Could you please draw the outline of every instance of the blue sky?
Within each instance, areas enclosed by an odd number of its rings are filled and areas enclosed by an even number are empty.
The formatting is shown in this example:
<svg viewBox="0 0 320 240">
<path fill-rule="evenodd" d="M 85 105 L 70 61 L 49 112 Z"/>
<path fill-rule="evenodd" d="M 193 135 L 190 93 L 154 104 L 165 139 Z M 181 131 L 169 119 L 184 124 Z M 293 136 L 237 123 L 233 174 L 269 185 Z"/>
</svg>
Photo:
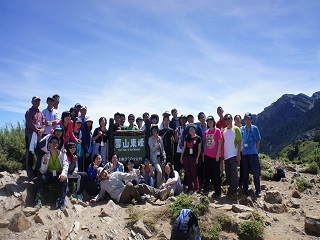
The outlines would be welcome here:
<svg viewBox="0 0 320 240">
<path fill-rule="evenodd" d="M 298 1 L 205 1 L 173 1 L 169 0 L 159 1 L 104 1 L 100 0 L 86 1 L 30 1 L 1 0 L 0 8 L 0 128 L 7 123 L 23 122 L 25 112 L 31 105 L 31 97 L 38 94 L 42 99 L 41 110 L 46 107 L 45 98 L 57 93 L 61 96 L 60 113 L 78 102 L 88 107 L 88 115 L 97 123 L 99 117 L 104 116 L 108 119 L 117 111 L 138 116 L 145 112 L 160 114 L 177 107 L 179 114 L 196 114 L 202 111 L 217 118 L 216 108 L 221 105 L 227 113 L 243 115 L 247 111 L 257 114 L 286 93 L 304 93 L 310 96 L 320 89 L 320 0 Z"/>
</svg>

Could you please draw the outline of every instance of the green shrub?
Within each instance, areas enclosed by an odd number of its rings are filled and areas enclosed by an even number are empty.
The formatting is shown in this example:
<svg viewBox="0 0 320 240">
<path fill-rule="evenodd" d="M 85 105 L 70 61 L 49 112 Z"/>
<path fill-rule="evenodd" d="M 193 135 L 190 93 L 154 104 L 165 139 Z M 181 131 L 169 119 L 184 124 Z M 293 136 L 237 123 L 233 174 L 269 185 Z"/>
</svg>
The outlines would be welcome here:
<svg viewBox="0 0 320 240">
<path fill-rule="evenodd" d="M 199 215 L 203 215 L 204 214 L 208 211 L 210 202 L 209 198 L 205 196 L 201 195 L 200 196 L 200 202 L 198 206 Z"/>
<path fill-rule="evenodd" d="M 263 218 L 258 212 L 254 211 L 251 212 L 253 217 L 255 221 L 257 221 L 263 224 Z"/>
<path fill-rule="evenodd" d="M 299 191 L 302 192 L 306 190 L 308 188 L 312 188 L 312 184 L 309 182 L 304 179 L 306 178 L 300 177 L 296 177 L 296 184 Z"/>
<path fill-rule="evenodd" d="M 220 224 L 219 223 L 215 223 L 212 227 L 212 224 L 209 228 L 209 226 L 204 226 L 206 227 L 201 228 L 201 236 L 203 240 L 218 240 L 222 229 Z"/>
<path fill-rule="evenodd" d="M 277 160 L 282 163 L 286 163 L 290 162 L 289 158 L 285 157 L 281 157 Z"/>
<path fill-rule="evenodd" d="M 239 224 L 239 232 L 238 234 L 240 239 L 247 240 L 253 240 L 262 239 L 263 237 L 263 235 L 264 227 L 262 222 L 254 220 L 247 220 L 249 221 L 244 221 Z"/>
<path fill-rule="evenodd" d="M 231 217 L 229 215 L 225 214 L 220 214 L 222 215 L 218 215 L 217 218 L 218 223 L 221 225 L 221 229 L 225 231 L 231 231 L 232 225 L 233 225 L 233 221 Z"/>
<path fill-rule="evenodd" d="M 260 165 L 262 170 L 268 170 L 272 168 L 272 167 L 269 163 L 269 162 L 264 159 L 260 159 Z"/>
<path fill-rule="evenodd" d="M 180 211 L 183 209 L 191 209 L 195 214 L 197 217 L 198 212 L 193 204 L 192 200 L 191 200 L 190 196 L 184 193 L 181 193 L 177 198 L 175 202 L 170 207 L 172 212 L 172 216 L 174 219 L 179 216 Z"/>
<path fill-rule="evenodd" d="M 302 170 L 299 171 L 302 172 L 313 174 L 318 174 L 319 172 L 319 167 L 317 163 L 315 162 L 310 162 L 312 163 L 308 164 L 306 168 Z"/>
<path fill-rule="evenodd" d="M 272 172 L 263 170 L 262 172 L 261 170 L 261 179 L 266 181 L 271 180 L 275 179 L 274 178 L 274 173 Z"/>
<path fill-rule="evenodd" d="M 180 211 L 183 209 L 191 209 L 194 213 L 197 216 L 201 215 L 208 211 L 210 201 L 208 197 L 201 195 L 188 195 L 184 193 L 181 193 L 177 198 L 177 200 L 173 203 L 175 204 L 170 205 L 171 210 L 171 214 L 174 219 L 179 216 Z"/>
<path fill-rule="evenodd" d="M 0 153 L 0 171 L 6 171 L 10 173 L 14 173 L 21 169 L 22 169 L 22 163 L 21 163 L 17 161 L 8 160 L 7 156 L 4 154 Z"/>
<path fill-rule="evenodd" d="M 24 128 L 18 122 L 16 128 L 11 124 L 7 124 L 6 127 L 0 129 L 0 171 L 5 171 L 14 172 L 25 167 L 26 158 L 25 157 L 25 137 Z"/>
</svg>

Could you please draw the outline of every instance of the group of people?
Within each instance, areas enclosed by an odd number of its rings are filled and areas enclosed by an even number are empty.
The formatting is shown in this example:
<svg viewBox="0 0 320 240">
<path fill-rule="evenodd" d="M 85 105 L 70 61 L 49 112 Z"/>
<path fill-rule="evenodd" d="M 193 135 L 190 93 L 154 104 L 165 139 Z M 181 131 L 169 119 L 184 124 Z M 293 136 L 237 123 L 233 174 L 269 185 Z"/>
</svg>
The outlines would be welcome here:
<svg viewBox="0 0 320 240">
<path fill-rule="evenodd" d="M 208 194 L 211 186 L 215 189 L 213 197 L 221 198 L 221 181 L 225 172 L 229 187 L 228 193 L 235 197 L 239 186 L 246 194 L 249 186 L 249 172 L 254 174 L 254 183 L 257 196 L 261 197 L 260 180 L 260 164 L 258 156 L 259 145 L 261 139 L 258 127 L 252 124 L 252 116 L 249 112 L 244 115 L 244 127 L 240 115 L 224 114 L 222 107 L 217 107 L 218 121 L 211 115 L 207 117 L 202 111 L 198 115 L 199 123 L 194 123 L 194 118 L 191 114 L 178 116 L 178 112 L 175 108 L 162 114 L 162 122 L 159 124 L 159 115 L 146 113 L 136 119 L 133 114 L 128 114 L 128 126 L 125 125 L 126 116 L 118 112 L 114 114 L 114 130 L 147 131 L 146 122 L 151 121 L 149 142 L 150 154 L 138 168 L 134 161 L 127 161 L 124 166 L 119 160 L 119 156 L 115 153 L 109 156 L 108 142 L 109 138 L 109 131 L 107 127 L 107 120 L 104 116 L 99 119 L 99 126 L 92 131 L 93 121 L 87 114 L 87 108 L 78 103 L 68 111 L 62 112 L 61 119 L 58 113 L 60 96 L 56 94 L 47 98 L 47 107 L 41 112 L 39 108 L 41 100 L 37 95 L 31 99 L 32 107 L 25 113 L 26 133 L 26 169 L 29 178 L 35 181 L 38 189 L 36 204 L 41 207 L 44 183 L 53 182 L 58 182 L 61 188 L 61 192 L 56 204 L 57 208 L 65 209 L 65 200 L 68 189 L 68 182 L 76 182 L 75 198 L 83 199 L 82 193 L 84 189 L 91 197 L 91 201 L 95 202 L 103 198 L 107 192 L 112 198 L 121 203 L 128 203 L 135 199 L 139 202 L 145 202 L 147 194 L 161 200 L 173 195 L 179 195 L 184 189 L 189 193 L 201 193 Z M 240 162 L 240 179 L 238 175 L 238 166 Z M 185 185 L 183 189 L 182 180 Z"/>
</svg>

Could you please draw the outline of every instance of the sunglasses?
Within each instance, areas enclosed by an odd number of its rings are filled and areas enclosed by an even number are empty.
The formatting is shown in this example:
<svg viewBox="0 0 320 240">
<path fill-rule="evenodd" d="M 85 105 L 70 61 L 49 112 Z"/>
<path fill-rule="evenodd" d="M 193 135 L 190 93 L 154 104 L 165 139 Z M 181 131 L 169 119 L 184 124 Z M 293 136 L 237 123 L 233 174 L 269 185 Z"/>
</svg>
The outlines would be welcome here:
<svg viewBox="0 0 320 240">
<path fill-rule="evenodd" d="M 75 146 L 71 146 L 71 147 L 68 148 L 70 149 L 75 149 L 76 147 Z"/>
<path fill-rule="evenodd" d="M 152 133 L 157 132 L 157 131 L 158 130 L 154 129 L 153 128 Z"/>
<path fill-rule="evenodd" d="M 52 144 L 58 144 L 58 142 L 56 141 L 51 141 Z"/>
<path fill-rule="evenodd" d="M 132 118 L 127 119 L 130 121 L 131 120 L 135 120 Z"/>
<path fill-rule="evenodd" d="M 232 118 L 228 117 L 229 118 L 224 118 L 224 120 L 232 120 Z"/>
</svg>

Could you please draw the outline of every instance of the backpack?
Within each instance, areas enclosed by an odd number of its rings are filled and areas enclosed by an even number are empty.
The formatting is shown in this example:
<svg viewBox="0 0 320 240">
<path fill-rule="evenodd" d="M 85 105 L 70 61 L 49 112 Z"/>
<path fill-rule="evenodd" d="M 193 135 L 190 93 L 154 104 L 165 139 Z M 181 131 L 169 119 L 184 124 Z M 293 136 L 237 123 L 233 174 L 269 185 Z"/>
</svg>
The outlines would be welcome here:
<svg viewBox="0 0 320 240">
<path fill-rule="evenodd" d="M 200 233 L 200 229 L 198 223 L 198 219 L 190 209 L 182 209 L 179 215 L 176 219 L 172 231 L 170 240 L 201 240 Z"/>
<path fill-rule="evenodd" d="M 275 168 L 274 179 L 276 181 L 280 181 L 282 177 L 283 178 L 286 178 L 284 169 L 280 168 L 281 167 L 277 167 Z"/>
</svg>

